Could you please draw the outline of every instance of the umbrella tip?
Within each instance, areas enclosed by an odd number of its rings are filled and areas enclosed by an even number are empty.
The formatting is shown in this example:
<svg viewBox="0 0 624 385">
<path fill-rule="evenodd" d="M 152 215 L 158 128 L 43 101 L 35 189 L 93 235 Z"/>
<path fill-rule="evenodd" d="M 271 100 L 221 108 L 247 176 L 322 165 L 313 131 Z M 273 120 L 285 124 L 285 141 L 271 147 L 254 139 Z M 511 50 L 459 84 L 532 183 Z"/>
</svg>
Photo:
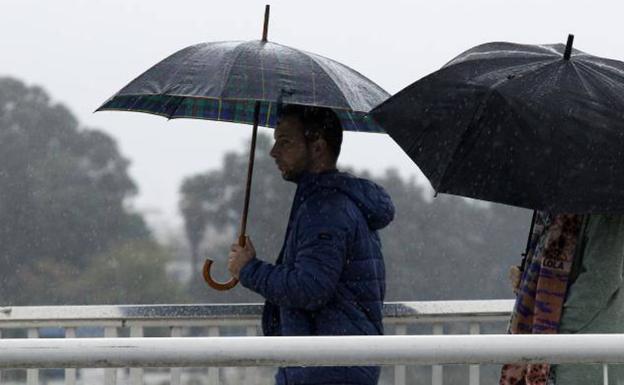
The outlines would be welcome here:
<svg viewBox="0 0 624 385">
<path fill-rule="evenodd" d="M 262 40 L 263 42 L 267 42 L 268 34 L 268 30 L 270 11 L 270 5 L 266 3 L 265 8 L 264 22 Z"/>
<path fill-rule="evenodd" d="M 573 34 L 569 34 L 568 37 L 565 51 L 564 56 L 564 60 L 570 60 L 574 36 Z"/>
</svg>

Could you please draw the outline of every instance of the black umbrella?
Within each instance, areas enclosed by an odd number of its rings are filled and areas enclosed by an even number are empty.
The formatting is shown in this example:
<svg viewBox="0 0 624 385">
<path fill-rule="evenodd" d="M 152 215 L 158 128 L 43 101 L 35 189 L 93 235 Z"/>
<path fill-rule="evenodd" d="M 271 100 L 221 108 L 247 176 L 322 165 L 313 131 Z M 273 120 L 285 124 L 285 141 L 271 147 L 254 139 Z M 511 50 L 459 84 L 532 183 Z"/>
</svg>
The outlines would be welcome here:
<svg viewBox="0 0 624 385">
<path fill-rule="evenodd" d="M 624 212 L 624 63 L 589 55 L 572 48 L 573 35 L 569 36 L 567 45 L 523 45 L 508 43 L 490 43 L 478 46 L 461 54 L 438 71 L 412 84 L 373 110 L 370 114 L 390 135 L 422 170 L 436 191 L 539 210 L 574 213 Z"/>
<path fill-rule="evenodd" d="M 155 65 L 126 86 L 102 105 L 97 111 L 109 110 L 136 111 L 160 115 L 169 118 L 193 118 L 245 123 L 253 125 L 250 156 L 244 204 L 238 243 L 244 247 L 258 125 L 275 128 L 279 109 L 282 104 L 293 104 L 331 108 L 340 119 L 343 129 L 353 131 L 384 132 L 366 113 L 389 96 L 383 89 L 362 75 L 347 66 L 322 56 L 267 41 L 269 10 L 268 4 L 265 11 L 263 35 L 262 40 L 213 42 L 198 44 L 182 49 Z M 226 290 L 235 286 L 238 280 L 232 279 L 226 283 L 215 282 L 210 276 L 211 260 L 207 260 L 203 270 L 204 277 L 210 286 L 218 290 Z"/>
</svg>

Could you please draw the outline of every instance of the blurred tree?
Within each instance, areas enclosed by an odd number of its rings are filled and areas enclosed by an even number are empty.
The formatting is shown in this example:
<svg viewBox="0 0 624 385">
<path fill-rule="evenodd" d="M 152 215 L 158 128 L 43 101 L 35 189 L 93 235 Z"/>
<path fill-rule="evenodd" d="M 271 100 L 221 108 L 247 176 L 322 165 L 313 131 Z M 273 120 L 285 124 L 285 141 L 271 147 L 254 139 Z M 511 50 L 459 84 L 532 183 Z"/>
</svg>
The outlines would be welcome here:
<svg viewBox="0 0 624 385">
<path fill-rule="evenodd" d="M 102 132 L 81 128 L 75 117 L 62 105 L 53 103 L 45 91 L 37 87 L 28 87 L 18 80 L 0 77 L 0 217 L 4 219 L 0 226 L 0 296 L 5 304 L 29 303 L 25 290 L 30 281 L 24 281 L 28 276 L 33 280 L 48 280 L 56 278 L 66 284 L 64 277 L 85 269 L 91 264 L 91 258 L 102 253 L 119 244 L 135 239 L 150 239 L 150 234 L 141 216 L 128 211 L 123 203 L 137 191 L 127 172 L 129 162 L 121 156 L 113 139 Z M 18 294 L 21 300 L 14 302 Z"/>
<path fill-rule="evenodd" d="M 229 278 L 225 268 L 230 244 L 236 242 L 240 226 L 247 169 L 248 153 L 232 153 L 224 155 L 222 169 L 186 178 L 182 183 L 180 205 L 189 242 L 196 242 L 196 246 L 190 245 L 200 255 L 208 255 L 215 261 L 213 277 L 225 280 Z M 259 256 L 270 261 L 275 260 L 279 251 L 287 221 L 295 185 L 283 181 L 268 153 L 273 141 L 264 134 L 258 137 L 247 232 L 254 242 Z M 193 294 L 197 300 L 217 302 L 248 301 L 261 301 L 260 297 L 240 288 L 227 292 L 217 293 L 203 284 L 201 288 L 194 287 Z M 202 279 L 196 263 L 192 262 L 195 267 L 192 271 L 197 282 Z"/>
<path fill-rule="evenodd" d="M 483 299 L 488 298 L 508 298 L 512 296 L 506 276 L 508 266 L 519 261 L 527 235 L 530 219 L 530 211 L 507 206 L 476 203 L 463 198 L 443 195 L 431 200 L 426 198 L 428 191 L 413 179 L 404 181 L 396 170 L 388 170 L 382 177 L 372 178 L 387 189 L 394 201 L 397 211 L 396 219 L 389 227 L 381 231 L 387 272 L 387 300 Z M 248 155 L 244 152 L 234 152 L 226 155 L 221 169 L 187 178 L 181 190 L 181 207 L 189 239 L 199 254 L 208 254 L 215 259 L 222 278 L 226 280 L 225 266 L 229 245 L 236 240 L 243 200 L 245 175 Z M 257 147 L 248 231 L 256 246 L 259 257 L 269 261 L 274 261 L 281 246 L 286 226 L 295 185 L 283 181 L 268 153 L 272 142 L 266 135 L 259 135 Z M 219 302 L 242 301 L 259 301 L 259 297 L 240 287 L 226 293 L 217 293 L 205 287 L 193 293 L 197 299 Z M 199 272 L 196 267 L 195 274 L 199 280 Z"/>
<path fill-rule="evenodd" d="M 187 302 L 187 298 L 181 286 L 166 279 L 165 267 L 171 256 L 157 243 L 150 241 L 130 241 L 112 249 L 94 258 L 79 279 L 79 286 L 83 291 L 76 299 L 76 303 L 84 303 L 88 300 L 93 303 L 124 304 L 167 303 L 174 303 Z"/>
<path fill-rule="evenodd" d="M 393 198 L 397 211 L 394 222 L 381 233 L 386 261 L 388 290 L 387 295 L 388 300 L 425 300 L 511 298 L 512 294 L 507 279 L 507 269 L 509 265 L 519 263 L 530 222 L 530 211 L 501 205 L 488 205 L 449 195 L 440 195 L 432 200 L 425 199 L 426 195 L 431 193 L 413 180 L 403 181 L 396 171 L 390 170 L 381 178 L 376 178 L 376 182 L 384 186 Z"/>
<path fill-rule="evenodd" d="M 193 270 L 198 268 L 199 258 L 199 247 L 207 225 L 209 208 L 203 208 L 201 196 L 202 194 L 210 195 L 211 190 L 210 185 L 206 177 L 198 176 L 196 178 L 185 180 L 181 188 L 181 193 L 183 198 L 180 203 L 180 209 L 185 219 L 185 231 L 190 247 L 190 251 L 191 257 L 190 266 Z"/>
<path fill-rule="evenodd" d="M 66 261 L 57 261 L 50 258 L 42 258 L 22 268 L 18 273 L 18 281 L 24 284 L 21 291 L 16 294 L 16 302 L 32 305 L 79 304 L 128 304 L 173 303 L 187 302 L 188 299 L 181 286 L 167 279 L 165 268 L 171 257 L 158 243 L 147 240 L 136 240 L 118 244 L 100 255 L 92 256 L 83 270 Z"/>
</svg>

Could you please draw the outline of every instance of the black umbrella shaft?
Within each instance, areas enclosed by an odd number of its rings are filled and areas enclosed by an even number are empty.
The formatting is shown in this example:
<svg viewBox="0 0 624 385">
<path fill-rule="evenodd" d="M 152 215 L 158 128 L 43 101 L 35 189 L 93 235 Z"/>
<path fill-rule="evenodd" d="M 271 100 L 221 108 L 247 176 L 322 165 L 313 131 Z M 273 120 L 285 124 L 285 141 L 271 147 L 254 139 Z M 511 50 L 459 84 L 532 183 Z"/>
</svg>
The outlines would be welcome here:
<svg viewBox="0 0 624 385">
<path fill-rule="evenodd" d="M 249 158 L 247 180 L 246 185 L 244 206 L 242 216 L 239 238 L 246 236 L 246 228 L 250 201 L 250 197 L 252 181 L 255 156 L 256 143 L 258 127 L 260 108 L 260 102 L 256 100 L 254 108 L 254 117 L 253 130 Z"/>
<path fill-rule="evenodd" d="M 533 213 L 530 227 L 526 246 L 525 251 L 522 255 L 523 258 L 521 263 L 520 270 L 522 273 L 525 269 L 528 256 L 528 254 L 530 250 L 532 235 L 533 233 L 536 220 L 537 212 L 538 211 L 534 210 Z"/>
</svg>

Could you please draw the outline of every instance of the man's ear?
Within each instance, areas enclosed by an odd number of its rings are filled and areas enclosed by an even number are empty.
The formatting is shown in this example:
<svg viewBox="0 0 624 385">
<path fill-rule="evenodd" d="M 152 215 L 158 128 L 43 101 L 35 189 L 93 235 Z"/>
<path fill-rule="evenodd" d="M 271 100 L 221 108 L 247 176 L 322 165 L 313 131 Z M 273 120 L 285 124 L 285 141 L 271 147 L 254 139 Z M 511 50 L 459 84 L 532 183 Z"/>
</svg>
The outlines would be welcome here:
<svg viewBox="0 0 624 385">
<path fill-rule="evenodd" d="M 312 150 L 314 154 L 318 156 L 321 155 L 327 151 L 327 143 L 324 138 L 320 138 L 312 142 Z"/>
</svg>

